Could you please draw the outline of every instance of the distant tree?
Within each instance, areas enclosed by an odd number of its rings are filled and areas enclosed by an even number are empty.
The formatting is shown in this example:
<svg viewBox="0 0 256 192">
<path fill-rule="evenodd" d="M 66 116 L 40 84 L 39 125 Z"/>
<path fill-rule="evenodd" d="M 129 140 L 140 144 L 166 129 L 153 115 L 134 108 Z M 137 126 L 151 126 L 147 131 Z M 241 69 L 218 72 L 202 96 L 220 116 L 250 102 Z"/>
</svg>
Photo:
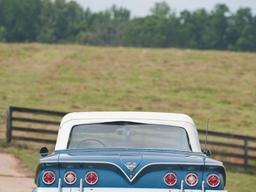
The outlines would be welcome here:
<svg viewBox="0 0 256 192">
<path fill-rule="evenodd" d="M 50 0 L 44 0 L 42 4 L 41 13 L 39 19 L 40 26 L 40 30 L 38 34 L 37 39 L 38 41 L 43 42 L 50 43 L 57 42 L 57 38 L 55 34 L 56 28 L 56 17 L 54 11 L 55 11 L 53 2 Z"/>
<path fill-rule="evenodd" d="M 169 16 L 171 9 L 169 5 L 169 4 L 164 1 L 163 2 L 159 2 L 155 4 L 153 8 L 151 10 L 151 14 L 154 16 L 161 17 L 165 17 L 167 18 Z"/>
<path fill-rule="evenodd" d="M 112 19 L 110 24 L 112 27 L 112 34 L 110 34 L 110 38 L 111 40 L 110 45 L 116 45 L 120 46 L 122 45 L 124 40 L 125 30 L 127 25 L 130 20 L 130 11 L 124 8 L 120 7 L 112 6 L 113 7 L 109 10 L 111 15 L 111 19 Z"/>
<path fill-rule="evenodd" d="M 221 49 L 223 50 L 228 48 L 228 39 L 227 35 L 228 26 L 228 22 L 229 8 L 224 4 L 217 4 L 212 12 L 210 22 L 211 26 L 211 30 L 210 31 L 212 36 L 209 43 L 211 44 L 211 48 L 216 49 Z"/>
<path fill-rule="evenodd" d="M 186 48 L 191 48 L 196 47 L 197 44 L 196 41 L 195 37 L 191 34 L 193 34 L 192 32 L 196 30 L 194 24 L 193 25 L 192 13 L 189 11 L 185 10 L 180 13 L 179 21 L 180 25 L 180 33 L 181 38 L 179 39 L 179 43 L 181 47 Z"/>
<path fill-rule="evenodd" d="M 148 47 L 168 47 L 169 43 L 168 38 L 169 29 L 168 24 L 169 20 L 167 18 L 163 18 L 159 20 L 157 17 L 153 16 L 147 16 L 149 17 L 142 18 L 138 18 L 131 21 L 127 27 L 127 30 L 125 36 L 126 40 L 125 41 L 127 46 Z"/>
<path fill-rule="evenodd" d="M 130 21 L 127 27 L 125 37 L 125 44 L 129 46 L 158 47 L 180 47 L 179 41 L 180 39 L 180 25 L 179 20 L 166 2 L 161 2 L 155 4 L 151 11 L 151 15 L 143 18 L 137 18 Z"/>
<path fill-rule="evenodd" d="M 210 23 L 210 17 L 206 10 L 204 9 L 198 9 L 192 13 L 188 11 L 182 11 L 179 19 L 181 24 L 181 34 L 180 43 L 182 47 L 191 48 L 206 49 L 211 47 L 210 43 L 209 42 L 211 38 L 211 31 L 209 23 Z"/>
<path fill-rule="evenodd" d="M 75 2 L 73 1 L 66 3 L 64 12 L 63 13 L 63 17 L 65 17 L 65 23 L 66 23 L 65 27 L 61 28 L 63 29 L 62 34 L 62 39 L 65 41 L 69 42 L 73 42 L 77 41 L 75 40 L 81 31 L 85 31 L 87 27 L 87 23 L 84 16 L 84 11 L 82 7 Z"/>
<path fill-rule="evenodd" d="M 113 6 L 111 8 L 105 11 L 94 14 L 93 15 L 90 20 L 91 20 L 90 24 L 89 26 L 90 30 L 88 34 L 88 43 L 98 45 L 111 45 L 113 46 L 122 45 L 124 32 L 130 18 L 130 11 L 126 9 L 120 7 L 120 8 Z"/>
<path fill-rule="evenodd" d="M 0 25 L 1 25 L 5 28 L 6 32 L 6 40 L 12 42 L 18 42 L 35 41 L 38 31 L 39 27 L 38 24 L 41 6 L 41 0 L 18 0 L 20 1 L 14 0 L 0 0 L 0 11 L 1 21 Z"/>
<path fill-rule="evenodd" d="M 229 24 L 228 33 L 229 49 L 234 50 L 246 50 L 246 51 L 250 50 L 255 51 L 256 47 L 256 17 L 253 17 L 253 16 L 250 9 L 248 8 L 241 8 L 234 14 L 230 17 Z"/>
<path fill-rule="evenodd" d="M 113 6 L 106 10 L 98 12 L 93 12 L 89 9 L 83 9 L 75 0 L 0 0 L 0 41 L 13 42 L 32 42 L 36 41 L 50 43 L 77 43 L 93 45 L 116 46 L 155 47 L 175 47 L 201 49 L 235 50 L 240 51 L 256 51 L 256 16 L 252 13 L 250 8 L 241 8 L 236 13 L 231 13 L 225 4 L 217 4 L 212 11 L 208 11 L 201 9 L 190 11 L 185 10 L 176 16 L 167 2 L 159 2 L 154 5 L 150 11 L 150 15 L 143 17 L 131 18 L 129 10 L 121 7 Z"/>
<path fill-rule="evenodd" d="M 6 39 L 6 31 L 5 27 L 1 26 L 0 27 L 0 42 L 4 42 Z"/>
<path fill-rule="evenodd" d="M 111 18 L 114 20 L 121 22 L 128 22 L 130 18 L 130 11 L 124 8 L 115 6 L 114 4 L 109 10 L 106 11 L 109 12 L 111 14 Z"/>
<path fill-rule="evenodd" d="M 85 30 L 86 26 L 86 21 L 84 17 L 84 11 L 80 5 L 73 1 L 67 2 L 64 0 L 56 0 L 54 3 L 50 0 L 44 0 L 42 11 L 40 17 L 41 29 L 38 38 L 39 41 L 52 43 L 55 42 L 75 42 L 78 36 L 82 30 Z"/>
<path fill-rule="evenodd" d="M 256 24 L 255 20 L 254 22 L 254 26 L 252 25 L 248 25 L 244 27 L 241 33 L 241 35 L 238 40 L 237 40 L 235 45 L 235 49 L 241 51 L 256 51 L 256 28 L 254 27 Z"/>
</svg>

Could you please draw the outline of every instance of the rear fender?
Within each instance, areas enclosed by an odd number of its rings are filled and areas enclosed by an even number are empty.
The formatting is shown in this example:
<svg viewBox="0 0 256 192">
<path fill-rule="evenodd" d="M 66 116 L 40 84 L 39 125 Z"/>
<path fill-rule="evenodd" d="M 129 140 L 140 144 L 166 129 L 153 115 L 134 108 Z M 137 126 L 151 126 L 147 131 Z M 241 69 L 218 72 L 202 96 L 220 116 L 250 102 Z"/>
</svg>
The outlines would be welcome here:
<svg viewBox="0 0 256 192">
<path fill-rule="evenodd" d="M 215 174 L 219 176 L 221 181 L 220 185 L 219 186 L 214 188 L 214 190 L 223 190 L 225 188 L 226 184 L 226 172 L 224 167 L 222 166 L 205 166 L 204 177 L 204 179 L 206 183 L 206 190 L 211 190 L 209 189 L 213 190 L 213 188 L 210 188 L 207 183 L 207 179 L 208 175 L 213 174 Z"/>
</svg>

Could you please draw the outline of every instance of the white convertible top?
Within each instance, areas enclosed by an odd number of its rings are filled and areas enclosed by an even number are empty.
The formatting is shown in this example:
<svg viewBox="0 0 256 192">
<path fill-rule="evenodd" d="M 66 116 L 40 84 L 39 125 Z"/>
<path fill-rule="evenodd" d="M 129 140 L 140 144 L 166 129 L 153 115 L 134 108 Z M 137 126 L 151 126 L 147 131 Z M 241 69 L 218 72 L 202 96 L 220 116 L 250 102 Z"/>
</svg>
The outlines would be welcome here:
<svg viewBox="0 0 256 192">
<path fill-rule="evenodd" d="M 201 152 L 197 129 L 193 121 L 189 116 L 184 114 L 170 113 L 146 112 L 78 112 L 74 113 L 70 113 L 63 117 L 61 123 L 56 145 L 55 150 L 63 150 L 67 148 L 70 133 L 73 127 L 77 125 L 86 124 L 98 123 L 120 121 L 127 121 L 139 123 L 157 124 L 183 127 L 187 131 L 191 146 L 193 152 Z"/>
</svg>

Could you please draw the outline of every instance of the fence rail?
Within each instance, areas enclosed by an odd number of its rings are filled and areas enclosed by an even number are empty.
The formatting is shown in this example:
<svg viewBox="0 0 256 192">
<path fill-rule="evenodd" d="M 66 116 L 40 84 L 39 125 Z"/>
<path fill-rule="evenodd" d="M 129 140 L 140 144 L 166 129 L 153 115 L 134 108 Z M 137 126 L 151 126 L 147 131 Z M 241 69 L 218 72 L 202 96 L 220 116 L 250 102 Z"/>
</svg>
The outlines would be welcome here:
<svg viewBox="0 0 256 192">
<path fill-rule="evenodd" d="M 53 144 L 56 142 L 56 138 L 58 131 L 58 126 L 62 117 L 68 113 L 64 112 L 54 111 L 34 109 L 15 107 L 9 107 L 7 111 L 6 136 L 6 141 L 9 143 L 13 141 L 33 142 L 38 143 Z M 225 165 L 230 166 L 236 167 L 240 167 L 247 171 L 256 171 L 256 137 L 238 135 L 236 134 L 229 134 L 220 132 L 210 131 L 208 133 L 208 146 L 211 150 L 215 158 L 223 161 Z M 199 130 L 199 135 L 201 136 L 205 135 L 205 131 Z M 203 145 L 205 141 L 200 139 L 201 144 Z M 48 127 L 46 130 L 45 126 Z"/>
<path fill-rule="evenodd" d="M 6 133 L 6 139 L 7 143 L 9 143 L 14 140 L 19 141 L 35 142 L 40 143 L 53 144 L 57 141 L 56 140 L 44 138 L 37 138 L 29 135 L 25 136 L 14 136 L 13 133 L 16 132 L 35 133 L 39 133 L 47 136 L 48 135 L 57 135 L 58 131 L 58 127 L 60 123 L 60 119 L 66 114 L 68 113 L 64 112 L 44 110 L 16 107 L 10 107 L 8 108 L 7 113 L 7 121 L 6 126 L 7 124 Z M 27 127 L 23 126 L 25 125 L 18 126 L 14 125 L 17 123 L 25 123 L 26 125 L 30 124 L 33 125 L 37 124 L 42 125 L 51 125 L 56 126 L 51 130 L 41 128 Z M 33 117 L 27 117 L 25 116 L 30 114 L 35 115 L 45 115 L 46 117 L 45 119 L 41 119 Z M 49 117 L 54 117 L 59 119 L 59 120 L 48 120 Z M 21 114 L 23 114 L 23 116 L 17 116 Z"/>
</svg>

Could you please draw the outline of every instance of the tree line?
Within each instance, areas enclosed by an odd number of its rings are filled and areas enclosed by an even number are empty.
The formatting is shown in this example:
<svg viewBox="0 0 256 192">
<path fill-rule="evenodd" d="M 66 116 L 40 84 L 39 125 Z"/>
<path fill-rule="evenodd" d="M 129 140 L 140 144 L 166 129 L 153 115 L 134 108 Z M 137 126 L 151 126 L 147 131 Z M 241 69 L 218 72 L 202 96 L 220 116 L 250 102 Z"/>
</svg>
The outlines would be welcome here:
<svg viewBox="0 0 256 192">
<path fill-rule="evenodd" d="M 171 8 L 166 2 L 160 2 L 155 4 L 152 8 L 149 15 L 142 17 L 131 17 L 131 12 L 125 8 L 113 6 L 106 10 L 98 12 L 92 12 L 89 8 L 85 9 L 74 1 L 58 0 L 0 0 L 0 41 L 5 42 L 32 42 L 55 43 L 75 43 L 91 45 L 110 46 L 154 47 L 165 48 L 171 47 L 180 48 L 203 49 L 231 50 L 240 51 L 256 51 L 256 16 L 252 12 L 250 8 L 241 8 L 233 13 L 229 9 L 225 4 L 217 4 L 212 11 L 207 11 L 203 9 L 192 11 L 185 10 L 177 14 Z"/>
</svg>

